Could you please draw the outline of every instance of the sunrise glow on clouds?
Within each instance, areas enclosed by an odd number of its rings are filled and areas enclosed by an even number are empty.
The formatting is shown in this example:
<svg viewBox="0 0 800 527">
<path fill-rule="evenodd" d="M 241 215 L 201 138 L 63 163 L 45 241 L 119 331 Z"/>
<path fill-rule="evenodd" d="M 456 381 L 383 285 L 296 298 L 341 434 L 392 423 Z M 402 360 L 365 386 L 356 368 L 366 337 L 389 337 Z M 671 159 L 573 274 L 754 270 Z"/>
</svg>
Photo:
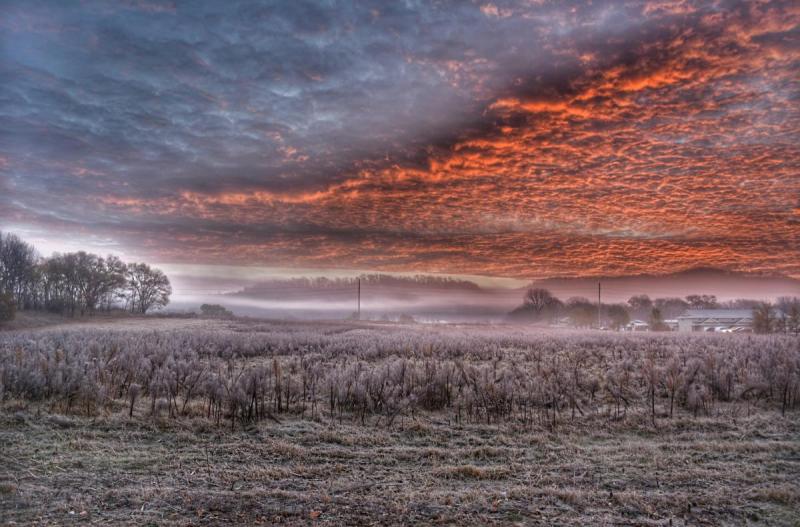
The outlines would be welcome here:
<svg viewBox="0 0 800 527">
<path fill-rule="evenodd" d="M 800 9 L 796 2 L 622 2 L 364 3 L 323 6 L 303 2 L 257 7 L 245 4 L 209 3 L 203 7 L 152 1 L 111 4 L 11 3 L 0 8 L 0 229 L 23 229 L 54 240 L 96 236 L 159 262 L 436 272 L 523 277 L 671 272 L 699 266 L 800 275 Z"/>
</svg>

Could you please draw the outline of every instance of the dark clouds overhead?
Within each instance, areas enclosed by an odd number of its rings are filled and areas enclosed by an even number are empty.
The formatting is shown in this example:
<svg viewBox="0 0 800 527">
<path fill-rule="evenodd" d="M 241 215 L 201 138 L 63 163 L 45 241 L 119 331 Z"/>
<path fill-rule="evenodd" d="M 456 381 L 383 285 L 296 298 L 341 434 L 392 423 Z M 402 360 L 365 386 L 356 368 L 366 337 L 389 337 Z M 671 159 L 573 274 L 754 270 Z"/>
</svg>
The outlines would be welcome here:
<svg viewBox="0 0 800 527">
<path fill-rule="evenodd" d="M 677 0 L 642 2 L 254 2 L 4 2 L 0 13 L 0 228 L 39 228 L 54 238 L 98 234 L 155 260 L 342 267 L 534 276 L 561 274 L 664 272 L 702 265 L 800 274 L 800 29 L 800 10 L 794 2 L 694 2 Z"/>
</svg>

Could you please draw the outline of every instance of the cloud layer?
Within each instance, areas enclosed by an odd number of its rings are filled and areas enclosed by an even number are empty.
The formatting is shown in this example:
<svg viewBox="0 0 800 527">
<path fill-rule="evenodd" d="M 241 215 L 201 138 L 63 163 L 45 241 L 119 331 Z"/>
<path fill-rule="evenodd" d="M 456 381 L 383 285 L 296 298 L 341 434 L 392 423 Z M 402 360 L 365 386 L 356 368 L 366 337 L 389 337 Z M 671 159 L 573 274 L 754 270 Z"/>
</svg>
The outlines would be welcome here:
<svg viewBox="0 0 800 527">
<path fill-rule="evenodd" d="M 675 2 L 389 2 L 264 4 L 128 2 L 121 4 L 4 3 L 0 27 L 0 228 L 37 228 L 54 238 L 99 235 L 157 261 L 467 273 L 521 277 L 669 272 L 699 265 L 800 275 L 800 10 L 795 2 Z"/>
</svg>

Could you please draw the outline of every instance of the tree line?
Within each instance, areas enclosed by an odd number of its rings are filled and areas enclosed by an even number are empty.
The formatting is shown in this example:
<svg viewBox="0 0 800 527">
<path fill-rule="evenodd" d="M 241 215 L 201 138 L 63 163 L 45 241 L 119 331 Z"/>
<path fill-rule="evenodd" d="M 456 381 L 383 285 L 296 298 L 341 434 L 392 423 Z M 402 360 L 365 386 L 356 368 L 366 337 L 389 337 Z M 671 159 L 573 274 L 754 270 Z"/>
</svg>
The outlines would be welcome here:
<svg viewBox="0 0 800 527">
<path fill-rule="evenodd" d="M 647 323 L 652 330 L 669 330 L 665 320 L 677 318 L 689 309 L 738 309 L 751 310 L 753 315 L 753 330 L 758 333 L 800 333 L 800 298 L 785 296 L 779 298 L 773 303 L 749 299 L 738 299 L 722 302 L 713 295 L 689 295 L 684 298 L 651 298 L 645 294 L 632 296 L 626 303 L 601 304 L 598 317 L 598 304 L 584 297 L 573 297 L 564 302 L 557 298 L 548 289 L 532 287 L 524 292 L 523 303 L 509 314 L 512 320 L 548 323 L 566 319 L 570 325 L 581 328 L 596 327 L 599 322 L 613 329 L 619 329 L 633 320 L 641 320 Z"/>
<path fill-rule="evenodd" d="M 286 294 L 309 293 L 353 292 L 360 285 L 371 290 L 386 288 L 412 288 L 417 287 L 429 290 L 450 291 L 477 291 L 481 288 L 474 282 L 447 277 L 433 276 L 429 275 L 397 276 L 382 274 L 362 274 L 356 277 L 342 277 L 338 278 L 320 277 L 302 277 L 283 279 L 276 279 L 265 281 L 244 288 L 233 295 L 283 298 Z"/>
<path fill-rule="evenodd" d="M 36 310 L 53 312 L 71 316 L 93 314 L 100 310 L 124 309 L 133 313 L 144 313 L 167 305 L 172 291 L 169 280 L 163 272 L 144 263 L 126 263 L 116 256 L 111 255 L 104 257 L 83 251 L 62 254 L 56 253 L 49 257 L 41 257 L 33 246 L 14 234 L 0 232 L 0 320 L 10 320 L 17 310 Z"/>
</svg>

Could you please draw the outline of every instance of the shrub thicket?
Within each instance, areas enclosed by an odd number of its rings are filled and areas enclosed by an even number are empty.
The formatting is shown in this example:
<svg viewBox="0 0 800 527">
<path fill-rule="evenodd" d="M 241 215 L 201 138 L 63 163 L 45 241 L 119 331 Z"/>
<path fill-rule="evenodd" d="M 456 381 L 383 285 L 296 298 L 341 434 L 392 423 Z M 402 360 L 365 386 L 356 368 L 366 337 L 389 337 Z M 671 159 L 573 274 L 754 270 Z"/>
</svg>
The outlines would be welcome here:
<svg viewBox="0 0 800 527">
<path fill-rule="evenodd" d="M 556 426 L 559 422 L 590 416 L 620 419 L 636 412 L 654 421 L 681 412 L 705 416 L 725 402 L 742 402 L 749 408 L 776 408 L 783 412 L 795 410 L 800 402 L 800 351 L 797 338 L 782 336 L 692 335 L 536 334 L 503 330 L 460 330 L 405 327 L 377 329 L 340 325 L 322 326 L 271 324 L 244 331 L 174 331 L 166 332 L 78 330 L 32 334 L 9 334 L 0 338 L 0 398 L 37 402 L 59 412 L 82 412 L 91 415 L 123 408 L 129 415 L 177 418 L 200 415 L 231 424 L 278 418 L 282 413 L 390 424 L 400 416 L 424 412 L 437 413 L 455 422 L 510 422 Z"/>
</svg>

